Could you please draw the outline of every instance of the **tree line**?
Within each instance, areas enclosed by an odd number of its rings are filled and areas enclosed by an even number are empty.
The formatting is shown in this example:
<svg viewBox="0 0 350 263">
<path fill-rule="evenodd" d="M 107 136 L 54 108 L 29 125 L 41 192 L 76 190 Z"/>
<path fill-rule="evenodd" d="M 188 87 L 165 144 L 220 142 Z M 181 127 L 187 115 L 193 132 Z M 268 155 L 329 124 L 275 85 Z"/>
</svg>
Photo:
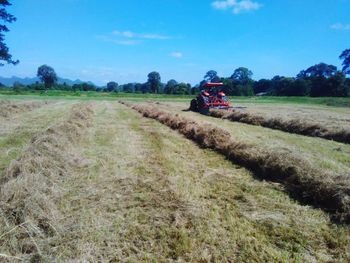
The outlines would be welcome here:
<svg viewBox="0 0 350 263">
<path fill-rule="evenodd" d="M 146 83 L 129 83 L 121 85 L 114 81 L 109 81 L 105 87 L 98 87 L 90 83 L 85 83 L 70 85 L 65 83 L 61 84 L 57 84 L 57 75 L 54 69 L 47 65 L 43 65 L 38 68 L 37 77 L 42 81 L 26 86 L 16 82 L 13 86 L 14 91 L 29 90 L 46 90 L 51 89 L 69 91 L 84 91 L 138 93 L 170 94 L 179 95 L 197 94 L 204 88 L 204 84 L 208 82 L 223 82 L 223 91 L 230 96 L 251 96 L 258 95 L 281 96 L 303 96 L 320 97 L 324 96 L 331 97 L 343 97 L 350 96 L 350 78 L 345 77 L 350 74 L 350 49 L 346 49 L 339 57 L 343 60 L 343 66 L 342 70 L 338 70 L 336 66 L 324 63 L 320 63 L 301 71 L 294 77 L 275 76 L 271 79 L 261 79 L 257 81 L 253 80 L 253 72 L 247 68 L 243 67 L 236 68 L 230 77 L 220 77 L 215 70 L 208 71 L 201 82 L 193 87 L 190 83 L 179 82 L 171 78 L 166 84 L 161 81 L 161 77 L 159 73 L 155 71 L 148 74 Z"/>
<path fill-rule="evenodd" d="M 299 72 L 295 77 L 276 76 L 271 79 L 261 79 L 257 81 L 252 79 L 253 74 L 252 71 L 244 67 L 237 68 L 230 77 L 219 77 L 216 71 L 212 70 L 208 71 L 203 80 L 199 85 L 199 89 L 207 82 L 223 82 L 224 84 L 223 90 L 227 95 L 234 96 L 270 95 L 271 96 L 302 96 L 321 97 L 325 96 L 332 97 L 343 97 L 350 96 L 350 78 L 345 77 L 350 74 L 350 49 L 346 49 L 339 57 L 342 61 L 343 68 L 340 71 L 336 66 L 323 63 L 319 63 Z"/>
</svg>

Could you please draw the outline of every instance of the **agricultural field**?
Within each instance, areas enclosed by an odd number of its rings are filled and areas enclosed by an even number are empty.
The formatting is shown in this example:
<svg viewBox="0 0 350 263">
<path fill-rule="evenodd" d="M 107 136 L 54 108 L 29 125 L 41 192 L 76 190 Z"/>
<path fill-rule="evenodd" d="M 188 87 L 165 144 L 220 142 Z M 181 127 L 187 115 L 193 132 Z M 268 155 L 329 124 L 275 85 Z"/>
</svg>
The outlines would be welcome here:
<svg viewBox="0 0 350 263">
<path fill-rule="evenodd" d="M 136 98 L 110 99 L 50 98 L 22 98 L 16 101 L 9 96 L 0 104 L 0 149 L 0 262 L 246 262 L 350 262 L 350 144 L 318 136 L 320 132 L 306 136 L 290 130 L 263 127 L 260 122 L 244 122 L 223 116 L 205 116 L 186 111 L 189 105 L 188 99 L 148 99 Z M 303 104 L 240 102 L 238 106 L 246 106 L 242 113 L 267 119 L 278 118 L 284 123 L 298 120 L 302 125 L 312 123 L 314 129 L 325 129 L 329 132 L 347 131 L 350 127 L 350 108 Z"/>
</svg>

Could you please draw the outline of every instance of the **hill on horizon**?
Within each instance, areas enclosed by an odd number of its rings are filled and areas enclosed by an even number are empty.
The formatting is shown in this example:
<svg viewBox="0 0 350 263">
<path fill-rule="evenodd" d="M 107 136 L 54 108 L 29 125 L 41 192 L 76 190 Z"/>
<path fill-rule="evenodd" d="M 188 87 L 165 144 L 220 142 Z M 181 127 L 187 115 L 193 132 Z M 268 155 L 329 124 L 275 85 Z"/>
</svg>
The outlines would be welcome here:
<svg viewBox="0 0 350 263">
<path fill-rule="evenodd" d="M 8 87 L 12 87 L 15 82 L 18 82 L 24 85 L 30 85 L 40 81 L 38 77 L 35 77 L 31 78 L 27 77 L 23 78 L 15 76 L 9 77 L 1 77 L 0 75 L 0 83 Z M 56 81 L 60 84 L 66 83 L 66 84 L 71 86 L 75 84 L 77 84 L 88 83 L 88 84 L 96 86 L 93 82 L 89 81 L 83 81 L 79 79 L 73 80 L 58 77 L 58 81 Z"/>
</svg>

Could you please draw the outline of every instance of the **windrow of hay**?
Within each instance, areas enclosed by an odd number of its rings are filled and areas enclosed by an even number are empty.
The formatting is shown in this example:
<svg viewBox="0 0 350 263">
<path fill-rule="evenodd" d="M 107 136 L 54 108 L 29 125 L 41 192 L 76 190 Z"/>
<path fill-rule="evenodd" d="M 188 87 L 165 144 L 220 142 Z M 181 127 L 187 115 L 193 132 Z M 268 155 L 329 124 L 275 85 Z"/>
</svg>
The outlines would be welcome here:
<svg viewBox="0 0 350 263">
<path fill-rule="evenodd" d="M 334 218 L 343 222 L 350 223 L 350 175 L 343 175 L 335 176 L 319 170 L 313 167 L 310 163 L 291 154 L 280 154 L 234 140 L 228 132 L 222 129 L 209 124 L 202 124 L 186 118 L 159 110 L 151 106 L 139 105 L 134 105 L 123 102 L 123 104 L 132 108 L 140 113 L 145 117 L 155 119 L 173 129 L 178 131 L 201 146 L 207 148 L 213 149 L 222 154 L 232 161 L 253 171 L 262 178 L 282 183 L 292 196 L 302 201 L 322 208 L 332 214 Z"/>
<path fill-rule="evenodd" d="M 92 120 L 92 110 L 90 105 L 74 105 L 69 116 L 65 121 L 51 127 L 34 137 L 19 159 L 11 163 L 6 172 L 6 176 L 2 180 L 0 191 L 0 251 L 5 254 L 27 259 L 40 256 L 41 249 L 35 240 L 42 238 L 46 238 L 55 235 L 61 231 L 59 222 L 62 216 L 56 206 L 55 202 L 61 195 L 63 190 L 58 185 L 61 180 L 68 175 L 71 168 L 79 163 L 79 158 L 74 149 L 74 145 L 82 138 L 90 125 Z"/>
<path fill-rule="evenodd" d="M 227 112 L 222 110 L 211 110 L 209 114 L 211 117 L 226 119 L 235 122 L 239 122 L 253 125 L 262 126 L 268 128 L 275 129 L 291 133 L 299 134 L 307 136 L 324 138 L 325 139 L 332 140 L 344 143 L 350 144 L 350 130 L 340 129 L 338 130 L 330 129 L 326 127 L 319 123 L 315 123 L 307 122 L 297 119 L 289 120 L 284 120 L 281 118 L 271 118 L 240 111 Z"/>
<path fill-rule="evenodd" d="M 6 118 L 16 114 L 32 110 L 40 107 L 44 104 L 48 104 L 48 102 L 17 102 L 6 100 L 0 100 L 0 116 Z"/>
</svg>

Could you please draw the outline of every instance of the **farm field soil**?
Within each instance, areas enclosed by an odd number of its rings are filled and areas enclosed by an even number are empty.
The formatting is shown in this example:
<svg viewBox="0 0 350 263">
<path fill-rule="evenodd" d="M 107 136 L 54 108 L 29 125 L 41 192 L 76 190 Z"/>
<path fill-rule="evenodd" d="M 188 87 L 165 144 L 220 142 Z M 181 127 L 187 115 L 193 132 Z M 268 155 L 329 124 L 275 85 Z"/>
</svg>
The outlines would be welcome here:
<svg viewBox="0 0 350 263">
<path fill-rule="evenodd" d="M 46 194 L 47 202 L 53 205 L 59 217 L 55 219 L 54 229 L 48 236 L 29 228 L 29 223 L 9 229 L 4 223 L 6 219 L 2 214 L 0 230 L 0 259 L 11 262 L 18 260 L 71 261 L 90 261 L 133 262 L 138 261 L 239 262 L 347 262 L 350 258 L 350 245 L 348 227 L 331 223 L 328 215 L 320 210 L 301 205 L 289 198 L 280 185 L 256 180 L 249 171 L 233 164 L 220 155 L 210 150 L 202 149 L 176 132 L 153 120 L 144 118 L 136 112 L 115 102 L 89 102 L 94 113 L 89 125 L 81 128 L 85 131 L 81 138 L 55 159 L 52 174 L 60 166 L 61 158 L 74 152 L 74 164 L 55 181 L 50 191 L 59 193 L 58 199 Z M 66 115 L 73 104 L 61 101 L 62 112 Z M 69 134 L 62 129 L 57 135 L 58 142 Z M 25 231 L 32 233 L 23 245 L 20 241 Z M 49 119 L 56 113 L 47 111 L 40 117 Z M 41 167 L 36 167 L 32 173 L 40 175 Z M 66 116 L 61 116 L 60 121 L 64 122 Z"/>
<path fill-rule="evenodd" d="M 348 174 L 350 178 L 350 145 L 327 140 L 319 138 L 308 137 L 262 127 L 224 120 L 201 115 L 193 112 L 185 112 L 182 110 L 187 108 L 181 103 L 162 103 L 156 104 L 152 103 L 152 105 L 160 109 L 193 119 L 200 122 L 210 123 L 222 128 L 229 132 L 236 140 L 257 146 L 268 151 L 278 152 L 282 155 L 285 153 L 294 155 L 306 160 L 315 167 L 335 175 L 340 174 Z M 343 118 L 349 118 L 345 113 Z"/>
</svg>

